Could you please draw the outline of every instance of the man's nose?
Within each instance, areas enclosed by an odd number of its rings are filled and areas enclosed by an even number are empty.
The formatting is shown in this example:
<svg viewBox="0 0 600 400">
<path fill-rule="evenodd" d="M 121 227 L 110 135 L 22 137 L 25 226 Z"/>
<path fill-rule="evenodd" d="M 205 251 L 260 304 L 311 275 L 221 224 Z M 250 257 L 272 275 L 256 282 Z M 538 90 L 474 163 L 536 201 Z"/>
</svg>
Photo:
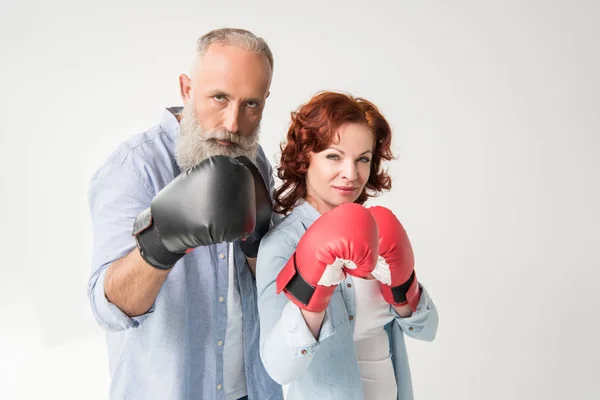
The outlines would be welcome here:
<svg viewBox="0 0 600 400">
<path fill-rule="evenodd" d="M 223 124 L 224 128 L 233 133 L 238 133 L 239 127 L 239 107 L 235 104 L 231 103 L 227 109 Z"/>
</svg>

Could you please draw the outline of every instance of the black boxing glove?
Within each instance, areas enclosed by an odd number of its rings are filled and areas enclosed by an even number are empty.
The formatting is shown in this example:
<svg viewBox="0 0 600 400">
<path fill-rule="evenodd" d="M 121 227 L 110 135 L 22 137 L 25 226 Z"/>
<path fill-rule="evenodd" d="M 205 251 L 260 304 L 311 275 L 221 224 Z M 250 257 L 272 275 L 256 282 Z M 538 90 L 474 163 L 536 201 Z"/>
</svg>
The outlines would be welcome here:
<svg viewBox="0 0 600 400">
<path fill-rule="evenodd" d="M 256 258 L 258 253 L 260 242 L 269 229 L 273 211 L 270 192 L 257 167 L 246 156 L 239 156 L 235 158 L 243 163 L 249 169 L 253 176 L 255 199 L 255 207 L 256 223 L 253 231 L 250 236 L 241 239 L 240 244 L 242 250 L 247 257 L 252 258 Z"/>
<path fill-rule="evenodd" d="M 213 156 L 204 160 L 190 170 L 183 172 L 160 191 L 152 201 L 150 207 L 138 215 L 134 223 L 133 232 L 141 255 L 148 264 L 160 269 L 169 269 L 190 250 L 200 246 L 224 242 L 230 242 L 247 237 L 255 230 L 256 214 L 253 173 L 241 161 L 225 156 Z"/>
</svg>

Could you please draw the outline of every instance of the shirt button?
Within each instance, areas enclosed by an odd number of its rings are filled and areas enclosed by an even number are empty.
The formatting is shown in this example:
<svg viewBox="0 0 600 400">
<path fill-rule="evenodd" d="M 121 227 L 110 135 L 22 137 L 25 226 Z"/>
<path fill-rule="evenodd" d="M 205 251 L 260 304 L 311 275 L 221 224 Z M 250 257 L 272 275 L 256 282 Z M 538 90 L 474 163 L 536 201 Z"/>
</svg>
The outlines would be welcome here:
<svg viewBox="0 0 600 400">
<path fill-rule="evenodd" d="M 219 256 L 219 258 L 224 259 L 225 257 L 226 256 L 222 253 L 220 253 Z"/>
<path fill-rule="evenodd" d="M 222 385 L 220 384 L 218 384 L 217 387 L 218 390 L 221 390 L 222 389 Z"/>
<path fill-rule="evenodd" d="M 224 297 L 222 296 L 220 296 L 218 300 L 220 301 L 218 302 L 223 302 L 224 301 Z"/>
<path fill-rule="evenodd" d="M 217 342 L 218 346 L 222 346 L 223 345 L 223 341 L 221 340 L 220 340 Z"/>
<path fill-rule="evenodd" d="M 351 322 L 354 318 L 354 316 L 350 315 L 349 318 L 349 319 Z"/>
<path fill-rule="evenodd" d="M 301 352 L 302 355 L 306 355 L 307 354 L 307 350 L 305 349 L 304 348 Z"/>
<path fill-rule="evenodd" d="M 414 329 L 412 326 L 408 328 L 410 330 L 408 331 L 413 331 Z"/>
<path fill-rule="evenodd" d="M 351 282 L 350 284 L 349 282 L 347 285 L 348 288 L 351 288 L 352 286 Z"/>
</svg>

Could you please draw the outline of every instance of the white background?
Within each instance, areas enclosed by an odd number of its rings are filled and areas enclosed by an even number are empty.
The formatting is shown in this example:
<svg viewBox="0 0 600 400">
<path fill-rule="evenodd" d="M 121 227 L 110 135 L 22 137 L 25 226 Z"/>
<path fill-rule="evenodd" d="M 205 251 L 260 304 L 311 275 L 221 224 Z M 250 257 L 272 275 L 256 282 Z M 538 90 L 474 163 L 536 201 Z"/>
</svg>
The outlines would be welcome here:
<svg viewBox="0 0 600 400">
<path fill-rule="evenodd" d="M 85 293 L 90 267 L 91 228 L 85 191 L 92 173 L 121 141 L 156 124 L 165 106 L 180 104 L 177 75 L 190 69 L 196 38 L 211 29 L 225 26 L 246 27 L 267 40 L 275 55 L 274 80 L 262 123 L 262 144 L 274 164 L 292 110 L 322 89 L 342 90 L 365 97 L 380 106 L 394 128 L 394 149 L 399 158 L 389 165 L 394 180 L 392 191 L 375 201 L 396 211 L 410 234 L 416 253 L 418 278 L 427 286 L 440 310 L 440 328 L 434 343 L 408 342 L 416 399 L 599 399 L 598 301 L 600 166 L 599 2 L 590 1 L 300 1 L 208 2 L 198 1 L 3 1 L 0 7 L 1 218 L 0 339 L 0 398 L 107 399 L 108 379 L 103 333 L 94 323 Z"/>
</svg>

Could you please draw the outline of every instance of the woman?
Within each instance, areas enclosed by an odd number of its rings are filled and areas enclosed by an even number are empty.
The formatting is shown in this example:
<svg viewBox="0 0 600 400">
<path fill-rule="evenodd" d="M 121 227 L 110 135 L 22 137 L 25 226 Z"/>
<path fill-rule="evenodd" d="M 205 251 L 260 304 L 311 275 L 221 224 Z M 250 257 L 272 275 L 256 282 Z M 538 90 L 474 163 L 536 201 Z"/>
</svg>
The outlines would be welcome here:
<svg viewBox="0 0 600 400">
<path fill-rule="evenodd" d="M 366 208 L 361 205 L 370 197 L 391 187 L 391 179 L 382 169 L 382 162 L 392 159 L 390 126 L 377 108 L 366 100 L 338 93 L 322 92 L 295 111 L 282 151 L 278 174 L 283 183 L 275 192 L 275 211 L 285 215 L 262 240 L 257 261 L 258 306 L 261 328 L 260 355 L 267 372 L 280 384 L 290 384 L 287 399 L 413 399 L 412 388 L 404 335 L 427 341 L 434 340 L 438 322 L 437 311 L 426 290 L 416 279 L 412 249 L 404 228 L 391 211 L 383 207 Z"/>
</svg>

